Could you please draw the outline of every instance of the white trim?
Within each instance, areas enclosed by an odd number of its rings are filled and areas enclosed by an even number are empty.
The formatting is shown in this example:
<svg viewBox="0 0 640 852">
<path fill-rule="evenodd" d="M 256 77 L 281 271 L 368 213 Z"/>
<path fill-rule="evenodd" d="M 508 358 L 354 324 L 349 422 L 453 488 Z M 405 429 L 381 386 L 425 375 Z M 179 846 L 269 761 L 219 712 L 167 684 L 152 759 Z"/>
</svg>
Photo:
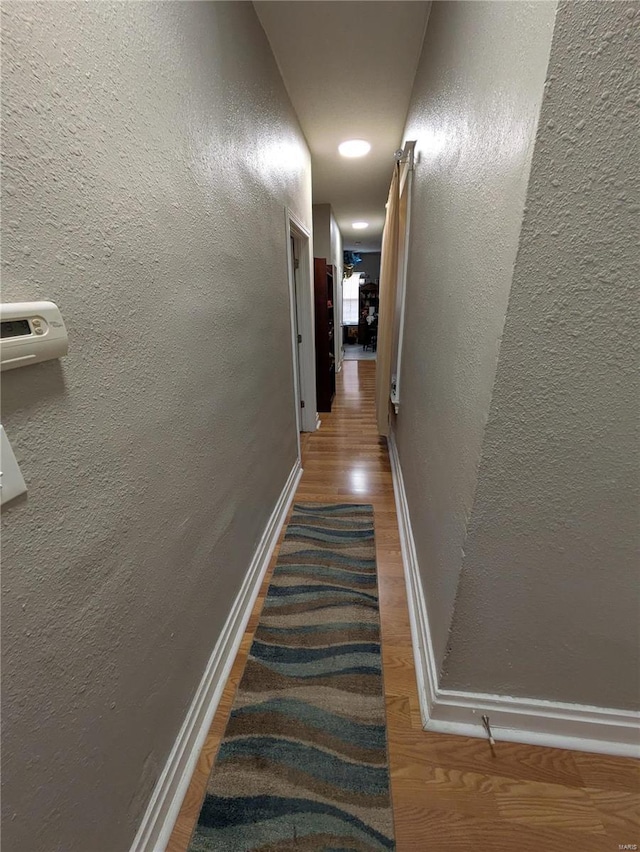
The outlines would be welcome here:
<svg viewBox="0 0 640 852">
<path fill-rule="evenodd" d="M 286 245 L 290 315 L 290 323 L 292 354 L 293 385 L 294 395 L 294 413 L 296 424 L 297 456 L 301 458 L 301 448 L 300 433 L 302 429 L 302 418 L 303 410 L 301 406 L 302 395 L 299 359 L 301 355 L 297 338 L 298 333 L 296 283 L 295 279 L 294 256 L 291 243 L 295 239 L 293 235 L 289 216 L 286 215 L 286 228 L 287 240 Z"/>
<path fill-rule="evenodd" d="M 419 577 L 418 564 L 405 490 L 393 429 L 391 428 L 388 438 L 388 446 L 392 475 L 408 602 L 415 665 L 421 716 L 424 728 L 428 724 L 437 695 L 437 672 L 422 584 Z"/>
<path fill-rule="evenodd" d="M 497 740 L 623 756 L 640 757 L 640 713 L 629 711 L 552 701 L 441 689 L 433 651 L 427 611 L 419 570 L 406 495 L 395 437 L 392 430 L 388 440 L 406 583 L 421 715 L 424 730 L 465 736 L 486 737 L 481 720 L 483 714 L 489 715 L 493 734 Z"/>
<path fill-rule="evenodd" d="M 341 261 L 340 264 L 334 264 L 335 275 L 334 278 L 334 347 L 335 369 L 336 375 L 341 371 L 343 359 L 343 345 L 342 341 L 343 327 L 343 265 Z M 342 258 L 342 240 L 340 240 L 340 248 L 339 257 Z"/>
<path fill-rule="evenodd" d="M 166 848 L 233 663 L 279 535 L 302 474 L 299 458 L 292 469 L 270 517 L 241 587 L 209 660 L 179 733 L 156 785 L 129 852 L 160 852 Z"/>
<path fill-rule="evenodd" d="M 481 721 L 482 714 L 489 715 L 494 736 L 498 740 L 628 757 L 640 757 L 640 714 L 630 711 L 530 698 L 515 698 L 507 696 L 440 690 L 426 730 L 469 736 L 485 736 Z"/>
<path fill-rule="evenodd" d="M 294 391 L 298 431 L 315 432 L 317 410 L 315 368 L 315 339 L 313 293 L 313 255 L 311 241 L 311 232 L 292 210 L 285 206 L 285 224 L 288 280 L 290 299 L 293 368 L 294 372 Z M 296 289 L 292 276 L 291 237 L 297 241 L 300 254 Z M 297 297 L 298 330 L 303 340 L 298 344 L 295 335 L 296 323 L 295 319 L 296 305 Z M 305 408 L 300 408 L 300 392 L 305 403 Z M 298 382 L 298 361 L 300 365 L 300 373 Z"/>
<path fill-rule="evenodd" d="M 406 293 L 408 274 L 408 266 L 410 239 L 412 195 L 414 164 L 414 154 L 416 141 L 407 141 L 404 146 L 402 168 L 400 177 L 399 196 L 400 204 L 405 190 L 407 194 L 406 207 L 406 216 L 404 234 L 404 244 L 399 250 L 397 277 L 400 301 L 397 331 L 397 341 L 395 350 L 393 354 L 391 390 L 391 398 L 396 414 L 398 414 L 400 402 L 401 371 L 405 317 Z"/>
</svg>

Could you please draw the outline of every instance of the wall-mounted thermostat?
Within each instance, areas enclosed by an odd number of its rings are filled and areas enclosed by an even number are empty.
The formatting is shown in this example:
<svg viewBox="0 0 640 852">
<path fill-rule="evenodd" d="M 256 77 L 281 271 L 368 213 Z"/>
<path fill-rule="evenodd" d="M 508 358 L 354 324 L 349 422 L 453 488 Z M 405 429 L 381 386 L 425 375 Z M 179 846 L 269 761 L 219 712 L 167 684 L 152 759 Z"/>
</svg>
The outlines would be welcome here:
<svg viewBox="0 0 640 852">
<path fill-rule="evenodd" d="M 2 371 L 32 364 L 66 355 L 68 351 L 68 337 L 62 316 L 58 308 L 53 302 L 45 301 L 36 302 L 6 303 L 0 304 L 0 358 Z"/>
</svg>

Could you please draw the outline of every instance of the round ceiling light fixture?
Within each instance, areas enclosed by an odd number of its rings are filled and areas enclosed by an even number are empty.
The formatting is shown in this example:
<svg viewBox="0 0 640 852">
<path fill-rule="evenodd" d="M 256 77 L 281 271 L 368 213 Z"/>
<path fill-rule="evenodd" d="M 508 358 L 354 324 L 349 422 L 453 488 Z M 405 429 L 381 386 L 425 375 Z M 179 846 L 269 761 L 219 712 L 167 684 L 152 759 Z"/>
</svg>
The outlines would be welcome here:
<svg viewBox="0 0 640 852">
<path fill-rule="evenodd" d="M 371 145 L 367 141 L 360 139 L 355 139 L 342 142 L 338 147 L 339 152 L 343 157 L 354 158 L 365 156 L 371 149 Z"/>
<path fill-rule="evenodd" d="M 369 226 L 368 222 L 361 221 L 357 221 L 352 223 L 352 227 L 356 230 L 361 230 L 365 229 Z"/>
</svg>

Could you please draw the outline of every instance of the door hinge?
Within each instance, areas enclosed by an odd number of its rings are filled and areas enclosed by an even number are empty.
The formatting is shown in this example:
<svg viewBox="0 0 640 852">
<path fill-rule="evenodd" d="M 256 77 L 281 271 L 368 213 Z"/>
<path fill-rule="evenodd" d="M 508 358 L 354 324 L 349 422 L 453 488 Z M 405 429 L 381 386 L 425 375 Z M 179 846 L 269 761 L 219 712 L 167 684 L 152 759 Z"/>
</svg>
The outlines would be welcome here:
<svg viewBox="0 0 640 852">
<path fill-rule="evenodd" d="M 300 406 L 301 408 L 305 408 L 305 403 L 302 399 L 300 402 Z"/>
<path fill-rule="evenodd" d="M 294 269 L 296 269 L 296 271 L 299 267 L 299 260 L 298 258 L 294 258 Z"/>
<path fill-rule="evenodd" d="M 297 336 L 297 342 L 300 343 L 302 342 L 302 336 L 303 335 L 299 334 Z"/>
</svg>

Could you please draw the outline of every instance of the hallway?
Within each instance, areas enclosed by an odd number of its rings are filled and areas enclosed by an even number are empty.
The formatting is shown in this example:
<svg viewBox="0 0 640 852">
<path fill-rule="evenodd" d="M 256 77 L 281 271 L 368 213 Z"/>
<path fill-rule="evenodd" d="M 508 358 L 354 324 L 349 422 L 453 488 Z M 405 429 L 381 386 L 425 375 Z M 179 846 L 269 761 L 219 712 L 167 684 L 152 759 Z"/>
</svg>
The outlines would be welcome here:
<svg viewBox="0 0 640 852">
<path fill-rule="evenodd" d="M 640 0 L 603 3 L 386 0 L 379 2 L 232 2 L 60 3 L 2 0 L 2 455 L 2 848 L 17 852 L 185 852 L 255 633 L 292 500 L 373 504 L 383 646 L 376 642 L 378 763 L 383 763 L 382 709 L 386 705 L 392 802 L 399 852 L 554 852 L 568 848 L 597 852 L 640 846 L 640 740 L 640 611 L 637 314 L 640 255 L 635 237 L 640 153 L 636 119 Z M 343 362 L 343 344 L 373 315 L 378 352 Z M 481 723 L 485 713 L 498 739 L 492 754 Z M 344 771 L 359 784 L 377 773 L 348 766 Z M 367 526 L 369 585 L 373 543 Z M 311 767 L 297 752 L 288 765 Z M 278 767 L 289 744 L 274 751 Z"/>
<path fill-rule="evenodd" d="M 423 732 L 420 717 L 404 577 L 389 458 L 375 426 L 375 363 L 352 361 L 343 363 L 332 413 L 323 415 L 320 430 L 302 435 L 303 476 L 295 500 L 325 502 L 366 502 L 374 505 L 390 769 L 397 852 L 505 852 L 516 849 L 528 852 L 558 852 L 575 847 L 588 852 L 608 852 L 621 843 L 637 842 L 639 832 L 634 820 L 640 771 L 636 761 L 578 752 L 498 742 L 494 759 L 485 740 Z M 277 555 L 276 549 L 166 852 L 185 852 L 198 815 L 207 781 L 245 663 Z"/>
</svg>

